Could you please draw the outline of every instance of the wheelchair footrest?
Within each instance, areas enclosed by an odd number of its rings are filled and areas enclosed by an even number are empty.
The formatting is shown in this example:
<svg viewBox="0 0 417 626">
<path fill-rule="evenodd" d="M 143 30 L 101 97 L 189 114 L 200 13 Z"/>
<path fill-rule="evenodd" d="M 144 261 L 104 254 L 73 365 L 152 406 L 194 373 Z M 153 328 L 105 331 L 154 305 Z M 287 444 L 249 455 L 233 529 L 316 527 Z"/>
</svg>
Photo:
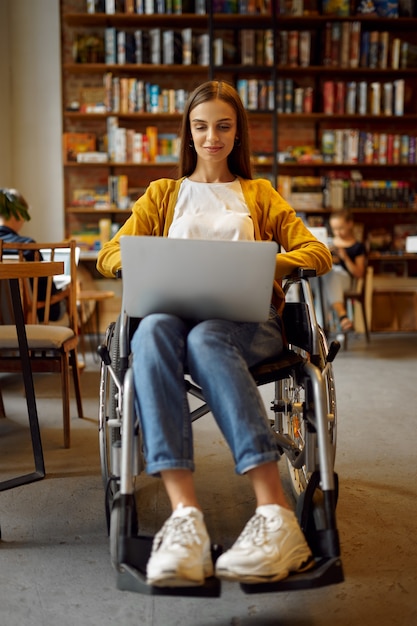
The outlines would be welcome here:
<svg viewBox="0 0 417 626">
<path fill-rule="evenodd" d="M 148 585 L 146 581 L 146 565 L 151 552 L 153 537 L 149 536 L 138 536 L 123 539 L 125 556 L 120 564 L 117 574 L 117 589 L 135 592 L 147 595 L 163 595 L 201 597 L 219 597 L 221 592 L 221 586 L 220 582 L 217 578 L 213 577 L 206 579 L 205 584 L 201 586 L 179 587 L 157 587 Z M 214 551 L 219 548 L 215 547 Z"/>
<path fill-rule="evenodd" d="M 340 583 L 344 581 L 344 577 L 341 559 L 338 556 L 333 558 L 328 558 L 316 559 L 316 563 L 313 568 L 305 572 L 292 574 L 287 578 L 281 581 L 268 583 L 249 584 L 241 583 L 241 589 L 247 594 L 263 593 L 285 591 L 291 591 L 317 588 Z"/>
</svg>

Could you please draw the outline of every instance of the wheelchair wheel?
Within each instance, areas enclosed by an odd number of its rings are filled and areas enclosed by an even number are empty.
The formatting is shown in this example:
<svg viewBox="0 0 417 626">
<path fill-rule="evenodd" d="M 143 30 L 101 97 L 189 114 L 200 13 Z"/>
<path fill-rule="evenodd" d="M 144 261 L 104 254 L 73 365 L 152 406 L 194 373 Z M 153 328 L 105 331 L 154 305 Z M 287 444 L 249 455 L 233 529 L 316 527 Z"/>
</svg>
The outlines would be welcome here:
<svg viewBox="0 0 417 626">
<path fill-rule="evenodd" d="M 101 368 L 100 391 L 99 443 L 100 447 L 100 453 L 101 471 L 103 483 L 106 493 L 110 490 L 110 495 L 114 495 L 116 489 L 113 485 L 116 481 L 119 474 L 117 452 L 120 446 L 121 435 L 120 430 L 118 410 L 118 389 L 106 365 L 102 363 Z M 120 378 L 119 340 L 120 324 L 120 317 L 116 322 L 112 323 L 109 327 L 106 334 L 106 342 L 111 361 L 111 366 L 117 378 Z"/>
<path fill-rule="evenodd" d="M 284 429 L 287 435 L 295 445 L 299 452 L 296 460 L 286 457 L 292 491 L 296 500 L 304 493 L 312 474 L 316 470 L 317 444 L 314 429 L 309 421 L 308 411 L 314 411 L 314 397 L 308 380 L 297 381 L 295 377 L 291 377 L 283 381 L 283 398 L 288 409 L 284 412 Z M 329 440 L 333 455 L 332 461 L 334 465 L 336 446 L 336 397 L 332 365 L 328 364 L 324 380 L 325 384 L 327 424 Z M 320 358 L 320 368 L 323 369 L 327 352 L 327 344 L 324 334 L 320 332 L 321 353 Z"/>
</svg>

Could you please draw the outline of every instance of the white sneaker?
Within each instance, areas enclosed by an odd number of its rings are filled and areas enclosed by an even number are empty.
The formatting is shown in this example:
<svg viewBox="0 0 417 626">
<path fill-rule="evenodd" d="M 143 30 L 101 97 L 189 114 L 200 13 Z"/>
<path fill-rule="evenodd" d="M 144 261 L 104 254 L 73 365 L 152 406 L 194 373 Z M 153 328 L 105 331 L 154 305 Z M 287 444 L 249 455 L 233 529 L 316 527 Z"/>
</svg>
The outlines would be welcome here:
<svg viewBox="0 0 417 626">
<path fill-rule="evenodd" d="M 219 557 L 216 563 L 216 576 L 224 579 L 247 583 L 275 582 L 286 578 L 290 572 L 301 571 L 312 566 L 313 562 L 311 551 L 299 526 L 294 513 L 278 505 L 265 505 L 257 507 L 256 513 L 249 521 L 233 546 Z"/>
<path fill-rule="evenodd" d="M 205 578 L 213 575 L 213 567 L 210 548 L 210 542 L 201 511 L 193 507 L 185 507 L 180 504 L 154 538 L 151 555 L 147 565 L 147 584 L 165 587 L 203 585 Z"/>
</svg>

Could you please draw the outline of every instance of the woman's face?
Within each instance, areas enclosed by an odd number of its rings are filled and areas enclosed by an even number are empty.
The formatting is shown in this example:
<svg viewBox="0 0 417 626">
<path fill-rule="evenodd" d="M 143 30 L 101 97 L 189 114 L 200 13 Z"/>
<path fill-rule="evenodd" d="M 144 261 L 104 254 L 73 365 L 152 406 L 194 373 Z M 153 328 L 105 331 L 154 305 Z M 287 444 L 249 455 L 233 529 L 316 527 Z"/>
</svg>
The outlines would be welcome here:
<svg viewBox="0 0 417 626">
<path fill-rule="evenodd" d="M 202 160 L 209 163 L 218 163 L 226 160 L 233 149 L 236 136 L 237 126 L 236 113 L 232 106 L 220 99 L 215 99 L 199 104 L 189 114 L 191 133 L 198 159 Z"/>
</svg>

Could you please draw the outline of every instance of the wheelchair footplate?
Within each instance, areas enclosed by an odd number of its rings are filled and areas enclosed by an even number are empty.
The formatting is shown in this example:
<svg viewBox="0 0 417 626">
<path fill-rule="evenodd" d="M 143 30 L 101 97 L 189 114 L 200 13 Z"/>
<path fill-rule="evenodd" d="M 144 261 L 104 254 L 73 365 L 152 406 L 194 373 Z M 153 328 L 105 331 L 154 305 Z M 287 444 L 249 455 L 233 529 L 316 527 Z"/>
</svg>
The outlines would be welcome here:
<svg viewBox="0 0 417 626">
<path fill-rule="evenodd" d="M 117 573 L 117 589 L 124 591 L 129 591 L 149 595 L 165 595 L 191 597 L 221 597 L 221 581 L 215 577 L 207 578 L 203 586 L 163 587 L 150 586 L 146 581 L 146 564 L 151 552 L 153 536 L 138 536 L 124 539 L 126 552 L 129 556 L 119 565 Z M 340 557 L 332 557 L 330 558 L 316 558 L 312 568 L 304 572 L 292 574 L 283 580 L 276 582 L 270 582 L 251 584 L 241 582 L 240 587 L 245 594 L 267 593 L 285 591 L 292 591 L 318 588 L 343 582 L 344 578 L 342 565 Z M 213 546 L 213 561 L 219 556 L 221 549 L 217 546 Z"/>
<path fill-rule="evenodd" d="M 247 594 L 265 593 L 287 591 L 293 591 L 318 588 L 343 582 L 344 578 L 342 563 L 340 557 L 331 557 L 329 558 L 320 558 L 316 559 L 312 568 L 304 572 L 290 574 L 287 578 L 277 582 L 269 582 L 252 584 L 246 583 L 241 583 L 240 586 L 243 592 Z"/>
<path fill-rule="evenodd" d="M 125 537 L 123 540 L 123 552 L 126 556 L 122 560 L 117 569 L 117 589 L 125 591 L 130 591 L 148 595 L 164 595 L 202 597 L 219 597 L 221 593 L 221 585 L 219 579 L 212 577 L 206 579 L 204 585 L 192 586 L 158 587 L 147 584 L 146 579 L 146 564 L 151 553 L 153 537 L 148 535 L 141 535 L 134 537 Z M 212 546 L 213 562 L 219 556 L 221 549 L 217 546 Z"/>
</svg>

